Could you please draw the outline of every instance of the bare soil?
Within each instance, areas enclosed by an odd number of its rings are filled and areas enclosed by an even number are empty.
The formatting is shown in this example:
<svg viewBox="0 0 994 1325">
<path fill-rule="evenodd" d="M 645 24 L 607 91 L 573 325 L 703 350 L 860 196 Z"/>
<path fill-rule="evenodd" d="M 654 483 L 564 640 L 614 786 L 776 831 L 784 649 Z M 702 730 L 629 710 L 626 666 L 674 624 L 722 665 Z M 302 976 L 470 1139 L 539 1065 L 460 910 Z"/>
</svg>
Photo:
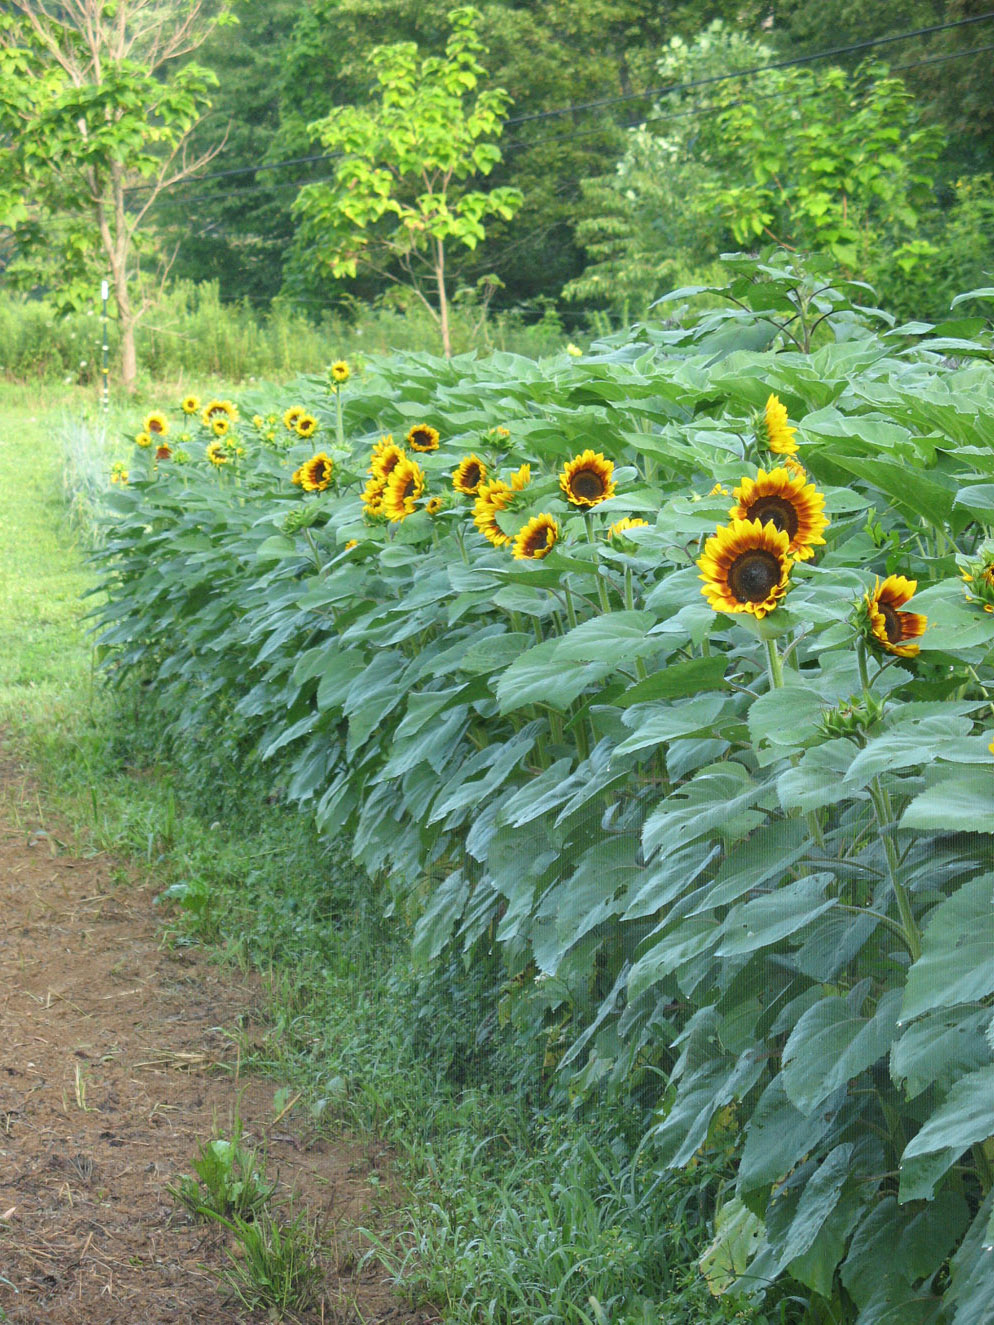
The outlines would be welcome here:
<svg viewBox="0 0 994 1325">
<path fill-rule="evenodd" d="M 278 1195 L 320 1221 L 322 1288 L 313 1308 L 281 1319 L 344 1325 L 428 1325 L 441 1319 L 434 1311 L 407 1307 L 377 1267 L 356 1268 L 362 1249 L 350 1225 L 384 1219 L 384 1193 L 389 1193 L 389 1157 L 383 1146 L 317 1134 L 302 1106 L 278 1116 L 273 1082 L 247 1076 L 240 1066 L 239 1036 L 261 1041 L 270 1031 L 257 1019 L 264 1002 L 258 979 L 213 965 L 202 951 L 165 942 L 155 885 L 134 879 L 108 856 L 75 856 L 49 824 L 43 833 L 19 773 L 0 765 L 0 789 L 8 809 L 0 817 L 0 1322 L 65 1325 L 239 1325 L 281 1318 L 241 1307 L 220 1279 L 234 1241 L 223 1228 L 194 1222 L 166 1189 L 191 1168 L 202 1142 L 231 1134 L 236 1116 L 242 1119 L 244 1144 L 265 1155 L 267 1177 L 279 1179 Z"/>
</svg>

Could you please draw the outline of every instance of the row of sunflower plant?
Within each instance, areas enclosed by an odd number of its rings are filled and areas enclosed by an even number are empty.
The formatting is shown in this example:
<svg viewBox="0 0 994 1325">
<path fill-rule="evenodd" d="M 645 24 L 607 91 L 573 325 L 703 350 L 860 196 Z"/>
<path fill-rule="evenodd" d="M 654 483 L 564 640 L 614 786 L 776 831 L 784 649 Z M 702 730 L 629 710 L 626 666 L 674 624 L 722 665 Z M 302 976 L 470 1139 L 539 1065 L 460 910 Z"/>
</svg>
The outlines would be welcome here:
<svg viewBox="0 0 994 1325">
<path fill-rule="evenodd" d="M 723 290 L 735 307 L 606 340 L 584 359 L 394 357 L 371 365 L 363 378 L 306 379 L 292 402 L 244 398 L 240 451 L 211 454 L 218 419 L 234 419 L 231 402 L 184 402 L 174 428 L 198 420 L 187 464 L 161 454 L 112 494 L 116 514 L 101 555 L 101 642 L 110 674 L 153 687 L 174 738 L 210 748 L 226 738 L 250 759 L 271 763 L 275 783 L 328 835 L 341 835 L 427 966 L 458 950 L 468 962 L 500 959 L 506 982 L 500 1015 L 536 1039 L 548 1073 L 577 1099 L 598 1090 L 641 1090 L 644 1162 L 671 1167 L 727 1156 L 727 1183 L 702 1268 L 714 1292 L 756 1296 L 785 1276 L 841 1322 L 980 1325 L 994 1300 L 994 885 L 990 835 L 994 828 L 994 374 L 983 319 L 899 326 L 783 262 L 735 259 Z M 141 429 L 162 443 L 175 424 L 165 407 Z"/>
</svg>

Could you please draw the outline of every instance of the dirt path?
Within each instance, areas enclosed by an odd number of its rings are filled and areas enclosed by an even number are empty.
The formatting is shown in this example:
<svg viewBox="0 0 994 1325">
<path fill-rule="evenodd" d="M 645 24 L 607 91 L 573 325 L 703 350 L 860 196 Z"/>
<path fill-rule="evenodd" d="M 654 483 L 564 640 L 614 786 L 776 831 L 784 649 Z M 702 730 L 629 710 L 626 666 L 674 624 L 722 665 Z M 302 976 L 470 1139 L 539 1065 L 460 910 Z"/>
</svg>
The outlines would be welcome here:
<svg viewBox="0 0 994 1325">
<path fill-rule="evenodd" d="M 302 1109 L 278 1118 L 273 1082 L 247 1078 L 238 1069 L 236 1027 L 258 1042 L 267 1029 L 251 1020 L 261 1002 L 258 981 L 213 967 L 199 951 L 165 944 L 152 886 L 120 881 L 121 869 L 107 857 L 75 858 L 52 831 L 41 834 L 34 795 L 0 757 L 0 793 L 7 791 L 0 830 L 0 1319 L 25 1325 L 71 1322 L 89 1325 L 214 1325 L 273 1320 L 263 1311 L 244 1311 L 219 1287 L 217 1270 L 229 1264 L 221 1229 L 192 1223 L 166 1190 L 179 1174 L 189 1173 L 201 1142 L 230 1135 L 237 1109 L 244 1126 L 243 1143 L 267 1154 L 267 1172 L 323 1222 L 326 1251 L 322 1302 L 298 1320 L 426 1325 L 439 1317 L 405 1307 L 374 1270 L 355 1277 L 354 1250 L 340 1232 L 341 1221 L 374 1217 L 376 1166 L 386 1158 L 374 1147 L 313 1136 Z"/>
</svg>

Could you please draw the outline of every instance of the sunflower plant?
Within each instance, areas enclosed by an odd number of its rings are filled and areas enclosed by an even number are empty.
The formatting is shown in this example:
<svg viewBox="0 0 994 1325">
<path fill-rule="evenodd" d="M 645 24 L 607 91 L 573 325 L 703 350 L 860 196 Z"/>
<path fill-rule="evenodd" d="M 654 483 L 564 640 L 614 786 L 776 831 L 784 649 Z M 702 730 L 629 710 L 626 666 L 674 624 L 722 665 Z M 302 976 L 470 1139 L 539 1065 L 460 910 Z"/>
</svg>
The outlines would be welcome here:
<svg viewBox="0 0 994 1325">
<path fill-rule="evenodd" d="M 595 1092 L 638 1100 L 642 1153 L 652 1165 L 688 1168 L 707 1153 L 724 1174 L 703 1271 L 716 1292 L 755 1301 L 774 1283 L 847 1325 L 908 1321 L 963 1325 L 982 1320 L 994 1293 L 987 1243 L 994 1202 L 994 871 L 994 616 L 987 610 L 994 512 L 991 339 L 975 322 L 936 334 L 886 329 L 851 306 L 815 353 L 753 347 L 770 307 L 758 295 L 740 347 L 707 311 L 698 326 L 615 336 L 552 368 L 502 354 L 489 363 L 400 356 L 372 363 L 342 401 L 346 445 L 318 456 L 305 438 L 285 454 L 247 446 L 236 489 L 203 460 L 116 488 L 101 558 L 101 643 L 109 677 L 146 684 L 176 745 L 194 749 L 224 730 L 232 762 L 262 760 L 320 835 L 345 841 L 391 923 L 406 926 L 419 962 L 497 962 L 522 1051 L 542 1065 L 542 1087 L 578 1103 Z M 759 287 L 764 273 L 737 257 L 732 277 Z M 319 501 L 299 492 L 322 460 Z M 286 401 L 319 418 L 324 400 Z"/>
</svg>

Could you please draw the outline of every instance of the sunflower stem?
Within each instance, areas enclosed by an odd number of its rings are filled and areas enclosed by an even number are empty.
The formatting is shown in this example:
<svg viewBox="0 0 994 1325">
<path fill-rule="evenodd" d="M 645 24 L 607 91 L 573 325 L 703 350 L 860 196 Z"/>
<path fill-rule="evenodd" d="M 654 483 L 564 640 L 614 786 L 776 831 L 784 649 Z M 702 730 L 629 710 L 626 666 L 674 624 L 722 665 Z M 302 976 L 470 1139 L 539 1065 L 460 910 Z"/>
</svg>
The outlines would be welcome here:
<svg viewBox="0 0 994 1325">
<path fill-rule="evenodd" d="M 318 548 L 310 528 L 305 526 L 303 530 L 306 541 L 309 545 L 314 562 L 316 571 L 321 575 L 323 568 Z"/>
<path fill-rule="evenodd" d="M 777 648 L 775 639 L 769 638 L 765 641 L 767 651 L 768 669 L 771 687 L 773 689 L 780 689 L 784 685 L 782 662 Z"/>
<path fill-rule="evenodd" d="M 860 679 L 865 698 L 869 696 L 870 686 L 868 671 L 867 651 L 865 641 L 860 637 L 856 642 L 856 650 Z"/>
<path fill-rule="evenodd" d="M 462 532 L 457 524 L 453 529 L 461 557 L 464 563 L 468 565 L 468 557 L 465 548 L 463 536 Z"/>
<path fill-rule="evenodd" d="M 335 390 L 336 406 L 336 429 L 338 446 L 344 448 L 345 443 L 344 440 L 343 411 L 340 386 L 336 384 Z"/>
<path fill-rule="evenodd" d="M 563 585 L 565 605 L 570 629 L 575 629 L 577 625 L 577 619 L 575 607 L 571 590 L 568 583 L 564 581 Z"/>
<path fill-rule="evenodd" d="M 889 831 L 894 824 L 892 807 L 888 793 L 882 786 L 878 775 L 872 779 L 868 787 L 878 822 L 879 833 L 884 849 L 891 883 L 894 891 L 901 920 L 901 926 L 905 942 L 913 961 L 917 961 L 921 954 L 921 932 L 914 917 L 907 890 L 898 878 L 899 862 L 896 848 Z"/>
<path fill-rule="evenodd" d="M 633 579 L 631 565 L 625 567 L 624 578 L 624 599 L 626 611 L 634 611 L 634 600 Z"/>
</svg>

